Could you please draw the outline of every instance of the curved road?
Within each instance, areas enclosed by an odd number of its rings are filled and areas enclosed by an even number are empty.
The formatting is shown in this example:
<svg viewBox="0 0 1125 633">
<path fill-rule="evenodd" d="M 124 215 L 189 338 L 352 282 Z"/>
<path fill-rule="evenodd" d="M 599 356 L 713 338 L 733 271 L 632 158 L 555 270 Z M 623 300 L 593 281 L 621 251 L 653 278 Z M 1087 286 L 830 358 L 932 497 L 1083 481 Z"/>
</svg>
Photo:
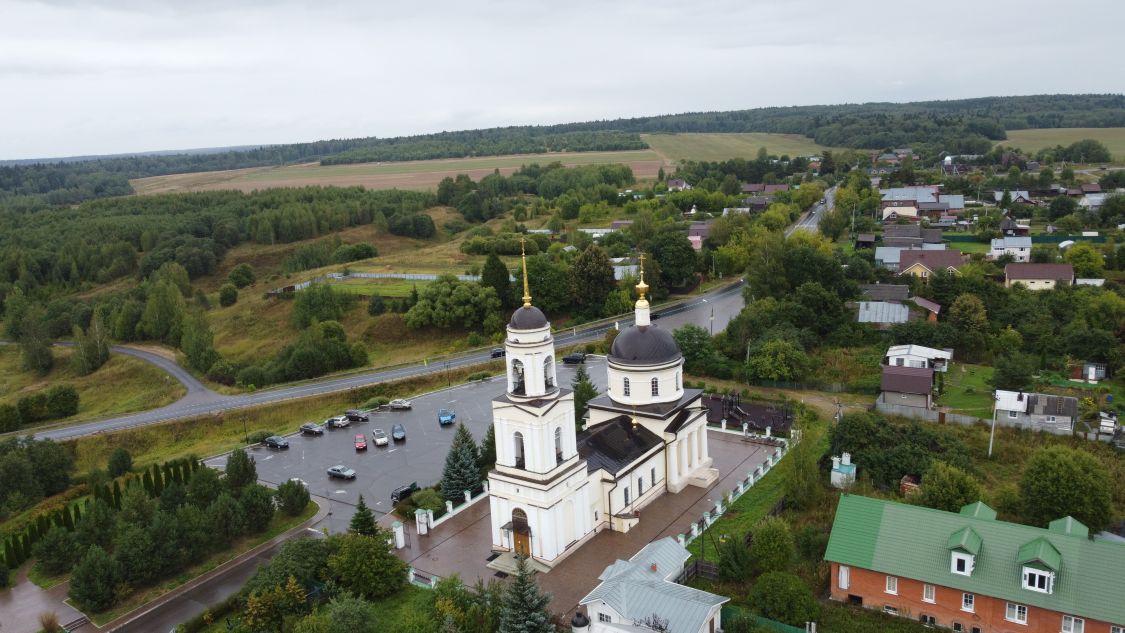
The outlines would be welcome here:
<svg viewBox="0 0 1125 633">
<path fill-rule="evenodd" d="M 491 358 L 487 350 L 432 362 L 425 362 L 270 389 L 247 394 L 225 395 L 210 390 L 177 364 L 157 354 L 127 347 L 114 347 L 113 351 L 130 355 L 152 363 L 167 371 L 187 387 L 189 393 L 180 400 L 164 407 L 122 416 L 35 432 L 36 437 L 60 440 L 148 425 L 207 414 L 216 414 L 237 409 L 358 388 L 389 381 L 485 363 Z M 723 331 L 730 319 L 739 313 L 743 306 L 741 291 L 743 281 L 739 282 L 655 312 L 659 317 L 658 326 L 673 329 L 688 323 L 694 323 L 713 332 Z M 555 343 L 560 347 L 601 339 L 612 323 L 586 328 L 555 332 Z M 616 322 L 621 327 L 632 325 L 632 317 Z"/>
</svg>

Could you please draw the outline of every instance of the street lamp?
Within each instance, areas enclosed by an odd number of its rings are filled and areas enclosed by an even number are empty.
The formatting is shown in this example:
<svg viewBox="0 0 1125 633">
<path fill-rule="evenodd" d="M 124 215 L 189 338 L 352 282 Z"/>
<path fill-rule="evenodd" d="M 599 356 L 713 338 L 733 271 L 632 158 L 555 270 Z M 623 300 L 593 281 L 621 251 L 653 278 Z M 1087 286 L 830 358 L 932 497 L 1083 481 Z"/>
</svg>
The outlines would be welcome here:
<svg viewBox="0 0 1125 633">
<path fill-rule="evenodd" d="M 993 446 L 997 414 L 997 409 L 996 402 L 998 399 L 994 392 L 994 403 L 988 450 L 988 458 L 991 458 L 993 450 Z"/>
</svg>

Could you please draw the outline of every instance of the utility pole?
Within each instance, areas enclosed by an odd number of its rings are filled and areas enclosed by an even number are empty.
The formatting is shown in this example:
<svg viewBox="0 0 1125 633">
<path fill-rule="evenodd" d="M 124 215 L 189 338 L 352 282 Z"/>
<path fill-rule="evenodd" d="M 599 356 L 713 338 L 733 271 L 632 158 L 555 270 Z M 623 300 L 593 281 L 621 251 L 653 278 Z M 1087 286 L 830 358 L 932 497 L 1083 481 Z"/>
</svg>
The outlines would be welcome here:
<svg viewBox="0 0 1125 633">
<path fill-rule="evenodd" d="M 996 398 L 994 394 L 994 403 L 992 419 L 989 442 L 988 453 L 988 458 L 991 458 L 993 450 L 993 446 L 997 415 Z"/>
</svg>

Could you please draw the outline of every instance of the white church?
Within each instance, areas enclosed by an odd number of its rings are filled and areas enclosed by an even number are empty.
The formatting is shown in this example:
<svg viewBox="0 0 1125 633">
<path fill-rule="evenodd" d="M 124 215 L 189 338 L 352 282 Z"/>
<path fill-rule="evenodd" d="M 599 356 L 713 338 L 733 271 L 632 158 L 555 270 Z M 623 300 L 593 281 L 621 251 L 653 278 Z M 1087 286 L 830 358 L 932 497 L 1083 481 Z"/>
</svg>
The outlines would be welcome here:
<svg viewBox="0 0 1125 633">
<path fill-rule="evenodd" d="M 575 433 L 573 392 L 558 386 L 554 343 L 550 325 L 541 310 L 530 303 L 525 260 L 523 306 L 516 309 L 506 330 L 507 392 L 492 401 L 497 463 L 488 476 L 491 513 L 492 550 L 524 556 L 543 567 L 551 568 L 601 530 L 610 529 L 625 532 L 643 519 L 641 510 L 665 492 L 677 493 L 689 485 L 708 487 L 719 477 L 709 454 L 706 421 L 700 390 L 683 389 L 683 358 L 671 334 L 651 323 L 642 259 L 634 326 L 621 330 L 608 353 L 608 393 L 589 402 L 588 419 L 582 432 Z"/>
</svg>

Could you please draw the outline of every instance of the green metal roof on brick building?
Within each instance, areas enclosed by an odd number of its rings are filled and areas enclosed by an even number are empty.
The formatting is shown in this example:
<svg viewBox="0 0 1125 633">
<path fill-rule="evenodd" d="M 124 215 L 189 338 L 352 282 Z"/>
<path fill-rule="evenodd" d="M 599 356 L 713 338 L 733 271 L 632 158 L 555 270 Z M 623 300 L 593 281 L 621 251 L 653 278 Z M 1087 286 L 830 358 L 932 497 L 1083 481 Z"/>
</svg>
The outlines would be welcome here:
<svg viewBox="0 0 1125 633">
<path fill-rule="evenodd" d="M 1087 538 L 1085 526 L 1071 518 L 1051 523 L 1051 530 L 995 520 L 995 512 L 982 504 L 972 504 L 955 513 L 854 495 L 842 495 L 825 555 L 828 561 L 1041 608 L 1125 626 L 1125 601 L 1121 598 L 1125 580 L 1125 544 Z M 1022 560 L 1037 560 L 1057 571 L 1051 595 L 1022 588 Z M 971 577 L 952 573 L 950 548 L 960 542 L 972 545 L 978 550 Z"/>
</svg>

